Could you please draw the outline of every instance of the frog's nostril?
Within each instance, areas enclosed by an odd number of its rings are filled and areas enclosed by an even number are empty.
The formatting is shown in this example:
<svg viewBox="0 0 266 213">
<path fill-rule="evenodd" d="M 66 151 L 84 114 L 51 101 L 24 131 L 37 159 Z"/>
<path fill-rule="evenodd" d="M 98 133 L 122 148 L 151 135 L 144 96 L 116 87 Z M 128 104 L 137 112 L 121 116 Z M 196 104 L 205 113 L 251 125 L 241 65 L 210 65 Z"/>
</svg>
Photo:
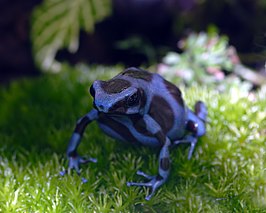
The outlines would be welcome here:
<svg viewBox="0 0 266 213">
<path fill-rule="evenodd" d="M 98 108 L 99 110 L 103 110 L 104 108 L 104 106 L 103 105 L 99 105 Z"/>
<path fill-rule="evenodd" d="M 95 109 L 99 110 L 97 111 L 102 111 L 103 112 L 105 108 L 105 106 L 104 108 L 105 104 L 100 102 L 101 101 L 95 100 L 94 100 L 93 104 Z"/>
</svg>

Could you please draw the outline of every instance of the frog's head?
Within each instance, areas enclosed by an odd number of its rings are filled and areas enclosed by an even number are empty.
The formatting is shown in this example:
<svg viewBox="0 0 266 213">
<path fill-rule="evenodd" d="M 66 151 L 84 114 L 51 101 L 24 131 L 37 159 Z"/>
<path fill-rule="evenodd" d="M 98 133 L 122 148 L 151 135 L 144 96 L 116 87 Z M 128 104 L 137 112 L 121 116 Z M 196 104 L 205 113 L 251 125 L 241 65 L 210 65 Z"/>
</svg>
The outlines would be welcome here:
<svg viewBox="0 0 266 213">
<path fill-rule="evenodd" d="M 94 99 L 94 106 L 99 112 L 115 114 L 136 114 L 140 112 L 142 107 L 145 103 L 145 98 L 144 94 L 143 89 L 132 86 L 131 82 L 123 79 L 115 78 L 108 81 L 100 81 L 98 80 L 94 82 L 90 89 L 90 93 Z"/>
</svg>

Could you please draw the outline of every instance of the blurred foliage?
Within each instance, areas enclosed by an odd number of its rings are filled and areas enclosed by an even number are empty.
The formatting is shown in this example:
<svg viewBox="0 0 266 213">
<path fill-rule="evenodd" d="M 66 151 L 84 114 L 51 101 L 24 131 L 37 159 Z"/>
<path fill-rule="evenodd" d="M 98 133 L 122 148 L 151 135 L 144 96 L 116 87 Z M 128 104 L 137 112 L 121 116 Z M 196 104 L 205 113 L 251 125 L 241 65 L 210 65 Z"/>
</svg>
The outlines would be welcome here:
<svg viewBox="0 0 266 213">
<path fill-rule="evenodd" d="M 149 40 L 142 37 L 141 36 L 133 35 L 134 36 L 129 36 L 129 37 L 123 40 L 118 41 L 115 43 L 115 47 L 120 50 L 127 50 L 133 53 L 141 54 L 142 55 L 146 57 L 147 59 L 148 64 L 152 64 L 156 63 L 156 54 L 157 54 L 159 50 L 154 47 L 154 46 Z"/>
<path fill-rule="evenodd" d="M 76 1 L 68 0 L 44 0 L 43 3 L 34 9 L 32 17 L 32 24 L 31 35 L 33 46 L 33 50 L 36 63 L 42 71 L 46 71 L 59 72 L 61 64 L 55 60 L 56 53 L 62 48 L 66 48 L 71 52 L 76 52 L 79 46 L 79 36 L 80 30 L 84 30 L 87 32 L 93 32 L 95 23 L 100 21 L 111 14 L 111 0 L 74 0 Z"/>
<path fill-rule="evenodd" d="M 195 81 L 203 83 L 213 82 L 217 81 L 222 80 L 224 76 L 222 71 L 223 69 L 231 72 L 233 67 L 233 63 L 230 59 L 230 54 L 231 48 L 228 44 L 228 38 L 225 36 L 220 36 L 214 31 L 209 31 L 208 33 L 204 32 L 196 33 L 192 33 L 186 38 L 178 42 L 178 47 L 184 51 L 181 53 L 173 52 L 169 52 L 163 59 L 163 64 L 159 64 L 159 72 L 167 76 L 168 75 L 172 77 L 177 76 L 182 78 L 186 84 L 190 85 L 191 83 Z"/>
<path fill-rule="evenodd" d="M 158 65 L 158 72 L 165 76 L 166 78 L 171 79 L 177 83 L 185 83 L 186 85 L 190 85 L 195 82 L 202 84 L 206 84 L 218 86 L 218 89 L 223 91 L 235 86 L 240 87 L 244 90 L 249 91 L 253 85 L 260 86 L 266 83 L 266 78 L 262 75 L 242 65 L 235 48 L 229 45 L 227 37 L 218 35 L 216 28 L 210 27 L 208 32 L 192 33 L 188 35 L 188 37 L 178 42 L 178 47 L 183 51 L 182 53 L 170 52 L 163 58 L 163 63 Z"/>
</svg>

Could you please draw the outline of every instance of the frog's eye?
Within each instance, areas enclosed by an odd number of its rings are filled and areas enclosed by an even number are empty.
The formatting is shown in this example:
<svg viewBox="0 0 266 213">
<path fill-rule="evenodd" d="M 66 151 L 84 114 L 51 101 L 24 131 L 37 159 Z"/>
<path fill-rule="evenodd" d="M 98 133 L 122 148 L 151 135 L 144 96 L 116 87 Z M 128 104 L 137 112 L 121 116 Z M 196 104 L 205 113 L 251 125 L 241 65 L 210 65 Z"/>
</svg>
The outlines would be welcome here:
<svg viewBox="0 0 266 213">
<path fill-rule="evenodd" d="M 90 93 L 92 97 L 95 97 L 95 89 L 93 88 L 93 84 L 90 88 Z"/>
<path fill-rule="evenodd" d="M 127 98 L 126 101 L 127 108 L 128 107 L 130 107 L 134 106 L 138 104 L 140 99 L 140 95 L 139 92 L 137 92 Z"/>
</svg>

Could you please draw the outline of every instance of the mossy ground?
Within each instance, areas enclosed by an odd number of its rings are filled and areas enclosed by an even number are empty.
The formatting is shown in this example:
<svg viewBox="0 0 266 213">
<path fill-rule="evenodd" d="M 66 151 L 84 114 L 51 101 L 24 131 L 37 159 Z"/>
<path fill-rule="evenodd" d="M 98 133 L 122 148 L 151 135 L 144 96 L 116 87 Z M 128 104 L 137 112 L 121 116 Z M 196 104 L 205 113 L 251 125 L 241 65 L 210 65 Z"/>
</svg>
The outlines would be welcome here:
<svg viewBox="0 0 266 213">
<path fill-rule="evenodd" d="M 6 88 L 0 90 L 0 212 L 178 212 L 266 212 L 266 100 L 257 92 L 251 101 L 247 95 L 236 88 L 227 93 L 221 94 L 211 89 L 196 86 L 186 89 L 182 89 L 187 104 L 192 107 L 196 100 L 201 99 L 207 104 L 209 112 L 207 135 L 200 139 L 191 160 L 187 160 L 188 146 L 180 145 L 171 151 L 171 173 L 167 182 L 150 201 L 145 201 L 145 196 L 148 192 L 145 188 L 127 187 L 126 181 L 143 179 L 135 174 L 139 169 L 152 174 L 157 172 L 157 157 L 158 151 L 147 147 L 127 145 L 105 136 L 93 122 L 87 129 L 79 149 L 80 154 L 98 158 L 98 164 L 91 163 L 82 168 L 82 176 L 88 179 L 88 183 L 82 184 L 80 178 L 75 173 L 61 177 L 58 173 L 65 168 L 67 164 L 65 153 L 66 147 L 77 119 L 88 111 L 91 107 L 91 99 L 88 93 L 88 89 L 92 80 L 85 72 L 67 72 L 56 75 L 47 75 L 34 79 L 14 82 Z M 91 72 L 108 72 L 109 68 L 100 68 Z M 107 78 L 110 74 L 103 74 L 101 78 Z"/>
</svg>

